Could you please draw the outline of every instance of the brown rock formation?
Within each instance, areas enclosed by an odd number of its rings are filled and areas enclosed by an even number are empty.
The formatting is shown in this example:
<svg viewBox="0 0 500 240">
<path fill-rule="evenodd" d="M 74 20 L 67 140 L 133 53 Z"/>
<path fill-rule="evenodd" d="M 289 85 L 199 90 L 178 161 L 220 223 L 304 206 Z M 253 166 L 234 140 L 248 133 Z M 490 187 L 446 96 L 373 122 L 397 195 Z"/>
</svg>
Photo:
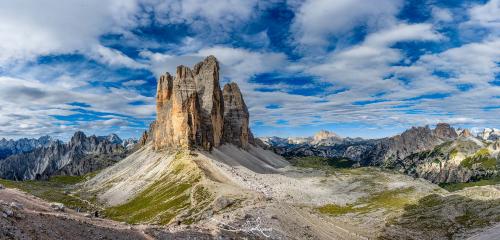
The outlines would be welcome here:
<svg viewBox="0 0 500 240">
<path fill-rule="evenodd" d="M 248 147 L 249 141 L 253 142 L 253 137 L 250 131 L 249 126 L 249 115 L 247 107 L 244 101 L 240 90 L 236 83 L 225 84 L 223 91 L 224 105 L 224 141 L 233 143 L 241 147 L 246 148 Z"/>
<path fill-rule="evenodd" d="M 159 78 L 157 90 L 157 119 L 152 125 L 152 129 L 149 137 L 154 143 L 155 149 L 174 148 L 189 148 L 200 147 L 206 151 L 225 143 L 232 143 L 245 148 L 253 141 L 248 125 L 249 114 L 238 87 L 235 83 L 228 85 L 227 100 L 225 100 L 226 90 L 223 97 L 219 82 L 219 65 L 215 57 L 209 56 L 203 61 L 195 65 L 193 69 L 183 66 L 177 67 L 175 79 L 168 72 Z M 228 104 L 228 109 L 224 110 L 224 103 Z M 228 119 L 227 125 L 224 119 L 227 113 Z"/>
<path fill-rule="evenodd" d="M 153 132 L 154 144 L 156 149 L 161 149 L 167 147 L 175 148 L 179 147 L 184 148 L 188 148 L 197 144 L 199 139 L 199 114 L 198 99 L 194 77 L 192 71 L 188 67 L 182 66 L 178 66 L 175 79 L 173 80 L 168 73 L 159 79 L 157 93 L 157 118 Z M 168 89 L 171 84 L 172 88 Z"/>
<path fill-rule="evenodd" d="M 459 136 L 457 134 L 456 132 L 449 124 L 445 123 L 438 123 L 433 131 L 435 136 L 439 138 L 442 138 L 447 139 L 445 138 L 453 139 Z"/>
<path fill-rule="evenodd" d="M 463 129 L 461 133 L 460 131 L 460 136 L 463 137 L 472 137 L 472 136 L 471 132 L 467 129 L 464 129 L 464 131 Z"/>
</svg>

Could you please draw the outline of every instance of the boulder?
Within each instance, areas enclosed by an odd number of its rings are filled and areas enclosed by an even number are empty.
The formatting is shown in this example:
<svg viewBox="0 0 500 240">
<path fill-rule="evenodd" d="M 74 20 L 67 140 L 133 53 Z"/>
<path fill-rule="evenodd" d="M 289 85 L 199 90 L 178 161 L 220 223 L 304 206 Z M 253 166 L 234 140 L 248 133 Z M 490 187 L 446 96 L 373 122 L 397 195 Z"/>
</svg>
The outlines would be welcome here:
<svg viewBox="0 0 500 240">
<path fill-rule="evenodd" d="M 11 202 L 10 204 L 10 208 L 11 206 L 12 208 L 20 210 L 23 209 L 23 205 L 21 203 L 17 202 L 13 201 L 15 202 Z"/>
<path fill-rule="evenodd" d="M 14 216 L 14 211 L 12 209 L 8 208 L 4 208 L 2 211 L 2 215 L 5 219 L 6 218 Z"/>
<path fill-rule="evenodd" d="M 52 209 L 58 211 L 62 211 L 62 213 L 65 209 L 65 208 L 64 204 L 60 203 L 51 203 L 51 207 Z"/>
<path fill-rule="evenodd" d="M 228 198 L 224 196 L 220 196 L 214 201 L 213 206 L 213 210 L 216 212 L 220 211 L 233 204 L 234 202 L 233 200 Z"/>
</svg>

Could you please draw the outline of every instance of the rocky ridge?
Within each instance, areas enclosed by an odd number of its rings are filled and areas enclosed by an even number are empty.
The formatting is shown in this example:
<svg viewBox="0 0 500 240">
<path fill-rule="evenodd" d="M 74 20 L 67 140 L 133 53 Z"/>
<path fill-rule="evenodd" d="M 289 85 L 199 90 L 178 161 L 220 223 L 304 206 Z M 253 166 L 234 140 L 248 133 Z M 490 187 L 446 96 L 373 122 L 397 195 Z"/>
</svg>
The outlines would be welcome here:
<svg viewBox="0 0 500 240">
<path fill-rule="evenodd" d="M 46 146 L 36 148 L 31 151 L 9 156 L 0 162 L 0 178 L 18 180 L 45 179 L 53 175 L 81 175 L 86 173 L 104 168 L 113 164 L 125 157 L 133 149 L 133 145 L 134 140 L 128 140 L 125 142 L 116 135 L 102 136 L 91 136 L 87 137 L 83 132 L 76 132 L 68 143 L 64 143 L 61 141 L 53 141 Z"/>
<path fill-rule="evenodd" d="M 488 140 L 495 141 L 500 139 L 500 129 L 492 128 L 485 128 L 482 132 L 478 134 L 478 138 L 479 137 L 484 140 Z"/>
<path fill-rule="evenodd" d="M 204 150 L 210 150 L 214 147 L 218 147 L 225 143 L 230 143 L 243 148 L 247 148 L 249 144 L 253 143 L 253 136 L 249 128 L 249 114 L 240 90 L 236 83 L 225 84 L 223 92 L 219 83 L 219 64 L 215 56 L 209 56 L 201 62 L 195 65 L 192 69 L 185 66 L 178 66 L 174 77 L 167 73 L 159 78 L 157 89 L 157 119 L 152 123 L 149 131 L 144 134 L 140 141 L 142 145 L 149 141 L 153 141 L 155 150 L 168 149 L 191 148 L 200 148 Z"/>
<path fill-rule="evenodd" d="M 59 141 L 49 136 L 42 136 L 37 139 L 33 138 L 34 139 L 23 138 L 16 140 L 12 139 L 8 140 L 4 138 L 0 140 L 0 160 L 12 155 L 29 152 L 37 148 L 44 147 L 48 146 L 53 143 Z"/>
</svg>

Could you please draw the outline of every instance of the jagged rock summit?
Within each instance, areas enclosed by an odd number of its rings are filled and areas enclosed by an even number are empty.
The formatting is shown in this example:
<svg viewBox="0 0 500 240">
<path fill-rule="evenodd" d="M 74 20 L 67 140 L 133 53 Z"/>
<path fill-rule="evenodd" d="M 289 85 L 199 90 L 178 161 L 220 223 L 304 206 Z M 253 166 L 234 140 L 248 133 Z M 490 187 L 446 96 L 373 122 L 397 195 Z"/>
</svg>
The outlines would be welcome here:
<svg viewBox="0 0 500 240">
<path fill-rule="evenodd" d="M 153 123 L 149 132 L 142 138 L 143 142 L 152 140 L 156 150 L 171 148 L 201 148 L 205 150 L 210 150 L 225 143 L 230 143 L 246 149 L 249 143 L 253 143 L 253 137 L 249 128 L 249 114 L 240 90 L 236 83 L 225 84 L 223 93 L 220 87 L 219 80 L 219 64 L 215 56 L 209 56 L 191 69 L 182 65 L 177 67 L 175 78 L 168 73 L 159 78 L 157 89 L 157 119 Z"/>
</svg>

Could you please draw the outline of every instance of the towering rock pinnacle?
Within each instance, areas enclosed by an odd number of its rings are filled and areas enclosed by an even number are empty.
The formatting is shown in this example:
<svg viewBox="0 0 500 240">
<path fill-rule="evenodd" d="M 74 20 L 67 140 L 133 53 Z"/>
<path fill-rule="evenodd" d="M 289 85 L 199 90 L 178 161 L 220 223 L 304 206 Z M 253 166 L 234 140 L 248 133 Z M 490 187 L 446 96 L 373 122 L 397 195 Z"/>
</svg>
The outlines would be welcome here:
<svg viewBox="0 0 500 240">
<path fill-rule="evenodd" d="M 195 81 L 192 71 L 188 67 L 182 66 L 178 66 L 176 72 L 176 76 L 173 81 L 169 73 L 160 77 L 158 84 L 157 95 L 157 119 L 154 125 L 153 137 L 155 148 L 160 149 L 167 147 L 179 147 L 186 148 L 195 145 L 197 141 L 200 121 L 199 120 L 198 101 Z"/>
<path fill-rule="evenodd" d="M 174 148 L 191 148 L 200 147 L 206 151 L 225 143 L 232 143 L 241 147 L 246 148 L 253 138 L 248 128 L 249 114 L 238 86 L 234 83 L 230 84 L 226 95 L 226 90 L 222 93 L 219 82 L 219 65 L 215 56 L 209 56 L 203 61 L 195 65 L 192 70 L 185 66 L 177 67 L 175 79 L 168 73 L 160 77 L 157 88 L 157 119 L 152 125 L 148 138 L 153 141 L 155 149 Z M 225 112 L 225 103 L 229 107 Z M 227 114 L 228 121 L 223 120 Z"/>
<path fill-rule="evenodd" d="M 246 148 L 248 147 L 249 141 L 252 142 L 253 138 L 249 128 L 249 113 L 246 105 L 243 99 L 240 89 L 236 83 L 225 84 L 223 91 L 224 105 L 224 141 L 228 142 L 232 142 L 241 147 Z"/>
<path fill-rule="evenodd" d="M 204 61 L 199 63 L 194 66 L 194 71 L 199 104 L 201 110 L 200 113 L 202 138 L 203 148 L 208 149 L 212 146 L 219 146 L 221 142 L 223 129 L 223 119 L 224 103 L 222 97 L 222 93 L 219 82 L 219 64 L 214 56 L 209 56 Z"/>
</svg>

